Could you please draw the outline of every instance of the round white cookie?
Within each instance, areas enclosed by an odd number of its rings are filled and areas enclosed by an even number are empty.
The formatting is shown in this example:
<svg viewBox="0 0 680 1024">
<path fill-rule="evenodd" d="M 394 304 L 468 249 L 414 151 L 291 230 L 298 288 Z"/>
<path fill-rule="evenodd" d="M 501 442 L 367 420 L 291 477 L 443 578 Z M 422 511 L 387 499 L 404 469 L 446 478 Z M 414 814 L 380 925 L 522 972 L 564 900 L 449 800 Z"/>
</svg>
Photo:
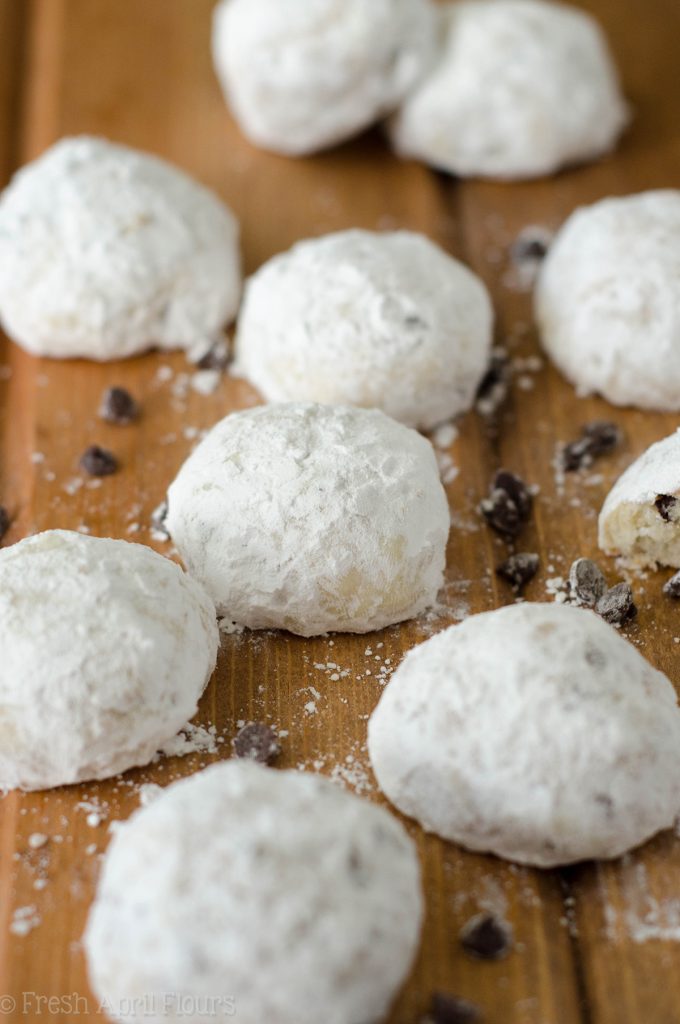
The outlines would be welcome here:
<svg viewBox="0 0 680 1024">
<path fill-rule="evenodd" d="M 149 762 L 163 744 L 170 740 L 196 712 L 197 703 L 215 667 L 218 639 L 214 607 L 204 590 L 174 563 L 143 546 L 64 531 L 50 531 L 33 536 L 0 552 L 0 788 L 34 790 L 107 777 Z"/>
<path fill-rule="evenodd" d="M 417 946 L 422 916 L 420 873 L 415 847 L 403 828 L 386 810 L 357 798 L 321 776 L 295 771 L 278 772 L 249 762 L 222 763 L 173 785 L 117 829 L 107 853 L 84 939 L 93 989 L 115 1021 L 136 1022 L 237 1020 L 241 1024 L 348 1024 L 381 1020 L 411 966 Z"/>
<path fill-rule="evenodd" d="M 428 429 L 470 408 L 490 359 L 493 313 L 486 287 L 473 273 L 422 235 L 404 231 L 386 234 L 352 230 L 302 242 L 266 263 L 249 281 L 239 319 L 236 343 L 236 369 L 270 401 L 317 401 L 379 408 L 407 425 Z"/>
<path fill-rule="evenodd" d="M 417 615 L 433 604 L 443 580 L 450 515 L 432 447 L 423 437 L 375 410 L 308 404 L 280 404 L 234 413 L 217 424 L 184 464 L 168 492 L 167 528 L 190 573 L 202 582 L 215 601 L 219 615 L 248 628 L 281 628 L 307 637 L 332 631 L 365 633 Z"/>
<path fill-rule="evenodd" d="M 660 190 L 619 198 L 609 198 L 574 212 L 558 233 L 543 264 L 536 291 L 536 313 L 544 347 L 561 372 L 575 385 L 580 395 L 598 393 L 615 405 L 674 411 L 680 410 L 680 191 Z"/>
<path fill-rule="evenodd" d="M 58 358 L 81 357 L 102 361 L 130 356 L 153 347 L 206 350 L 236 313 L 241 285 L 238 227 L 234 216 L 218 197 L 175 168 L 154 157 L 96 138 L 66 138 L 19 172 L 0 198 L 0 316 L 4 329 L 19 344 L 34 354 Z"/>
<path fill-rule="evenodd" d="M 290 155 L 301 155 L 320 150 L 356 134 L 396 107 L 427 67 L 435 45 L 435 16 L 429 0 L 297 0 L 292 4 L 274 0 L 222 0 L 215 10 L 213 29 L 213 54 L 215 67 L 227 100 L 244 134 L 257 146 Z"/>
<path fill-rule="evenodd" d="M 566 5 L 532 0 L 465 0 L 444 5 L 440 10 L 441 53 L 430 72 L 413 91 L 393 119 L 390 131 L 395 148 L 400 155 L 417 158 L 456 175 L 509 179 L 531 178 L 552 173 L 566 165 L 593 159 L 612 148 L 629 118 L 606 42 L 596 22 L 585 13 Z"/>
<path fill-rule="evenodd" d="M 526 864 L 547 867 L 593 858 L 613 858 L 640 844 L 659 831 L 672 826 L 680 807 L 680 713 L 672 685 L 664 675 L 651 667 L 632 645 L 593 612 L 558 604 L 519 604 L 468 618 L 463 624 L 447 629 L 410 652 L 390 680 L 369 723 L 369 754 L 381 789 L 402 812 L 417 819 L 428 830 L 473 850 L 488 852 Z"/>
<path fill-rule="evenodd" d="M 634 462 L 615 484 L 607 497 L 599 516 L 599 545 L 608 555 L 622 555 L 628 564 L 643 568 L 658 565 L 680 568 L 680 430 L 653 445 Z"/>
</svg>

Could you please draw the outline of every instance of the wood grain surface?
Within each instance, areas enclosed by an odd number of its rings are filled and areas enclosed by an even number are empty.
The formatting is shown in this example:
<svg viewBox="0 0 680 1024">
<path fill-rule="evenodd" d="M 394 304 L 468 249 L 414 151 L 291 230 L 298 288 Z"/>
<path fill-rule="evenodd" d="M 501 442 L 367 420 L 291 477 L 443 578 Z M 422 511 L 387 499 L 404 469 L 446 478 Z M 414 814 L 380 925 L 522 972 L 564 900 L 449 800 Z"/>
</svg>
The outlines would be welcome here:
<svg viewBox="0 0 680 1024">
<path fill-rule="evenodd" d="M 258 152 L 240 137 L 224 106 L 211 67 L 208 43 L 212 0 L 0 0 L 0 173 L 5 181 L 13 169 L 68 133 L 93 132 L 155 152 L 185 168 L 227 200 L 241 220 L 247 271 L 300 238 L 352 226 L 420 229 L 471 265 L 492 289 L 497 313 L 497 342 L 506 346 L 518 367 L 509 401 L 494 427 L 474 412 L 463 419 L 450 453 L 459 472 L 447 488 L 453 513 L 444 608 L 438 615 L 372 636 L 307 640 L 273 634 L 225 637 L 216 674 L 202 703 L 199 721 L 216 726 L 220 753 L 173 758 L 108 782 L 31 795 L 11 793 L 0 800 L 0 1015 L 9 1020 L 102 1020 L 88 986 L 80 941 L 110 823 L 125 817 L 138 805 L 141 782 L 168 782 L 230 752 L 239 720 L 267 720 L 286 732 L 281 764 L 330 773 L 372 800 L 379 800 L 365 751 L 366 720 L 387 677 L 408 647 L 466 614 L 505 605 L 514 597 L 492 574 L 504 547 L 482 526 L 475 511 L 495 469 L 504 465 L 540 487 L 535 514 L 521 546 L 541 552 L 542 570 L 526 592 L 529 600 L 545 600 L 547 579 L 564 574 L 575 556 L 596 554 L 594 519 L 615 476 L 643 449 L 678 426 L 676 417 L 612 409 L 600 400 L 580 401 L 552 368 L 525 359 L 541 354 L 532 325 L 530 297 L 513 283 L 507 248 L 522 227 L 533 223 L 555 228 L 577 204 L 655 186 L 680 186 L 680 5 L 674 0 L 590 0 L 581 4 L 599 17 L 611 40 L 636 117 L 619 150 L 595 165 L 526 184 L 462 183 L 392 157 L 379 130 L 315 159 L 293 161 Z M 617 863 L 541 873 L 471 854 L 429 836 L 408 823 L 422 855 L 427 901 L 422 947 L 410 981 L 395 1005 L 390 1024 L 416 1024 L 436 989 L 473 999 L 489 1024 L 667 1024 L 680 1021 L 680 856 L 678 840 L 668 833 Z M 53 526 L 153 543 L 149 517 L 200 432 L 225 414 L 259 400 L 246 385 L 227 378 L 207 397 L 187 386 L 185 358 L 155 354 L 107 366 L 35 360 L 0 338 L 0 499 L 16 517 L 5 543 Z M 641 614 L 627 633 L 653 663 L 679 684 L 680 607 L 661 597 L 662 573 L 633 580 Z M 580 424 L 604 416 L 623 426 L 627 441 L 620 452 L 562 483 L 553 470 L 557 446 L 575 436 Z M 459 930 L 472 915 L 487 907 L 508 920 L 514 932 L 514 949 L 505 960 L 493 964 L 472 961 L 460 950 Z M 95 416 L 101 391 L 113 384 L 129 387 L 144 405 L 137 426 L 114 429 Z M 122 460 L 121 472 L 93 487 L 78 474 L 78 455 L 93 441 L 112 448 Z M 23 936 L 12 927 L 23 913 L 33 926 Z M 36 851 L 27 840 L 36 831 L 50 838 Z M 612 582 L 620 578 L 613 561 L 601 560 Z"/>
</svg>

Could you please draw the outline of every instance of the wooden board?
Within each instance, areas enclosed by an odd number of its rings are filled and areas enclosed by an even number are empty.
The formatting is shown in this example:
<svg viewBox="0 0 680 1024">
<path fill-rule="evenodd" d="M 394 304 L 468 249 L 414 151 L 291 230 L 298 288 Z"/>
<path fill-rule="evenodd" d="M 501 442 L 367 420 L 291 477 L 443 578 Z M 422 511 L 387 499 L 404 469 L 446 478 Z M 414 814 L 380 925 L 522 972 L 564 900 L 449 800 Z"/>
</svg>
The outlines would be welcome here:
<svg viewBox="0 0 680 1024">
<path fill-rule="evenodd" d="M 680 95 L 678 72 L 680 9 L 676 0 L 590 0 L 581 4 L 599 17 L 611 37 L 636 118 L 618 153 L 598 163 L 542 182 L 512 185 L 461 183 L 392 158 L 378 131 L 313 160 L 291 161 L 257 152 L 240 137 L 227 114 L 211 69 L 208 44 L 212 0 L 0 0 L 0 173 L 4 176 L 66 133 L 92 132 L 150 150 L 186 168 L 224 197 L 241 218 L 247 270 L 300 238 L 350 226 L 423 230 L 480 273 L 493 291 L 498 316 L 497 339 L 518 359 L 539 354 L 528 295 L 508 285 L 507 245 L 527 223 L 557 226 L 575 205 L 610 194 L 680 184 Z M 305 640 L 283 635 L 226 637 L 215 677 L 202 704 L 200 722 L 215 725 L 226 757 L 239 720 L 268 720 L 287 733 L 282 764 L 333 773 L 376 801 L 365 750 L 366 720 L 390 671 L 412 644 L 464 614 L 507 604 L 513 597 L 492 575 L 503 547 L 478 524 L 475 509 L 496 467 L 507 466 L 541 488 L 525 547 L 542 553 L 542 572 L 526 593 L 531 600 L 546 598 L 546 579 L 564 573 L 575 556 L 595 554 L 595 516 L 610 483 L 635 455 L 677 426 L 677 417 L 613 410 L 598 400 L 577 401 L 571 388 L 545 365 L 537 372 L 520 371 L 496 433 L 474 413 L 463 419 L 451 454 L 460 472 L 448 488 L 456 524 L 450 540 L 446 611 L 437 618 L 388 630 L 379 636 Z M 390 1024 L 419 1021 L 435 988 L 478 1002 L 488 1024 L 666 1024 L 680 1020 L 680 854 L 675 837 L 664 835 L 618 863 L 541 873 L 470 854 L 423 834 L 409 823 L 422 855 L 428 909 L 421 952 L 409 983 L 395 1006 Z M 226 379 L 214 395 L 183 394 L 184 358 L 153 355 L 109 366 L 38 361 L 0 340 L 0 498 L 16 517 L 7 544 L 35 530 L 58 526 L 154 543 L 148 529 L 150 513 L 190 449 L 193 432 L 258 399 L 246 385 Z M 168 783 L 215 758 L 196 754 L 172 759 L 114 781 L 35 795 L 8 794 L 0 802 L 0 1012 L 9 1020 L 38 1020 L 48 1015 L 44 998 L 55 998 L 51 1015 L 85 1022 L 99 1020 L 79 944 L 110 822 L 125 817 L 138 805 L 140 782 Z M 657 666 L 679 683 L 680 610 L 661 597 L 662 574 L 635 581 L 641 615 L 628 634 Z M 552 465 L 557 445 L 574 437 L 579 425 L 597 417 L 612 418 L 627 431 L 623 451 L 597 465 L 597 474 L 558 483 Z M 511 956 L 496 965 L 471 961 L 461 951 L 457 935 L 469 916 L 489 907 L 510 921 L 516 942 Z M 104 387 L 126 385 L 143 401 L 144 417 L 135 428 L 117 429 L 99 423 L 95 412 Z M 78 455 L 92 441 L 114 448 L 123 470 L 97 487 L 87 486 L 77 472 Z M 11 930 L 17 909 L 29 907 L 35 926 L 24 937 Z M 31 851 L 27 839 L 37 831 L 50 837 L 46 847 Z M 94 807 L 104 818 L 99 826 L 87 823 Z M 159 379 L 160 366 L 171 367 L 172 381 Z"/>
</svg>

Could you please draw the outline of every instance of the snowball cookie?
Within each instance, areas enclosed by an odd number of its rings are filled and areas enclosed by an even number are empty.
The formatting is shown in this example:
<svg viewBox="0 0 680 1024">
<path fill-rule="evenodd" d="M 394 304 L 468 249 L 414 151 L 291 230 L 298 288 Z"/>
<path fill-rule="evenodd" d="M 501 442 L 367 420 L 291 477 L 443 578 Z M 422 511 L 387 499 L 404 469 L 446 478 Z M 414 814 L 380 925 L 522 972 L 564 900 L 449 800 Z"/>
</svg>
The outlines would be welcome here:
<svg viewBox="0 0 680 1024">
<path fill-rule="evenodd" d="M 545 349 L 581 395 L 599 393 L 613 404 L 671 411 L 680 411 L 680 191 L 658 190 L 621 198 L 610 198 L 575 211 L 558 233 L 544 262 L 537 285 L 536 313 Z"/>
<path fill-rule="evenodd" d="M 436 22 L 430 0 L 296 0 L 293 4 L 274 0 L 222 0 L 215 12 L 213 30 L 213 52 L 215 67 L 227 100 L 243 132 L 255 145 L 288 155 L 301 155 L 320 150 L 354 135 L 396 107 L 425 70 L 434 52 Z"/>
<path fill-rule="evenodd" d="M 673 688 L 618 632 L 592 612 L 559 604 L 519 604 L 475 616 L 443 632 L 411 651 L 391 678 L 369 723 L 369 753 L 380 787 L 402 812 L 418 819 L 424 828 L 469 848 L 544 868 L 591 858 L 614 858 L 672 824 L 680 808 L 680 713 Z"/>
<path fill-rule="evenodd" d="M 212 193 L 160 159 L 97 138 L 79 137 L 64 139 L 18 173 L 0 199 L 0 318 L 7 333 L 27 350 L 38 355 L 60 358 L 81 357 L 102 361 L 130 356 L 153 347 L 204 350 L 236 314 L 240 290 L 240 265 L 237 222 L 227 207 Z"/>
<path fill-rule="evenodd" d="M 145 547 L 118 540 L 100 539 L 66 531 L 47 531 L 0 551 L 0 788 L 34 790 L 107 777 L 146 763 L 192 716 L 215 666 L 218 640 L 214 608 L 207 594 L 174 563 Z"/>
<path fill-rule="evenodd" d="M 436 167 L 459 175 L 505 179 L 537 177 L 554 172 L 563 166 L 592 159 L 611 149 L 628 120 L 627 108 L 620 94 L 617 76 L 600 29 L 590 16 L 569 6 L 535 0 L 474 0 L 443 6 L 441 16 L 442 52 L 429 74 L 409 96 L 390 127 L 394 146 L 401 155 L 418 158 Z"/>
<path fill-rule="evenodd" d="M 165 525 L 190 572 L 203 583 L 216 603 L 219 615 L 249 628 L 281 628 L 307 637 L 331 631 L 368 632 L 416 616 L 434 603 L 442 583 L 450 515 L 432 447 L 423 437 L 375 410 L 308 404 L 280 404 L 234 413 L 217 424 L 184 464 L 168 492 L 169 509 Z"/>
<path fill-rule="evenodd" d="M 236 761 L 218 764 L 173 785 L 118 828 L 109 847 L 84 939 L 93 989 L 116 1021 L 218 1021 L 235 1019 L 241 1024 L 359 1024 L 381 1020 L 410 968 L 417 946 L 423 912 L 418 861 L 414 845 L 403 828 L 386 810 L 362 800 L 317 775 L 295 771 L 275 771 L 250 762 Z"/>
<path fill-rule="evenodd" d="M 599 517 L 599 545 L 607 554 L 623 556 L 628 564 L 640 567 L 660 565 L 680 568 L 680 430 L 650 447 L 619 479 L 607 497 Z"/>
<path fill-rule="evenodd" d="M 408 232 L 385 234 L 354 230 L 305 241 L 269 261 L 249 281 L 239 319 L 236 347 L 236 368 L 270 401 L 303 400 L 377 407 L 408 425 L 428 429 L 470 408 L 490 360 L 493 312 L 484 284 L 470 271 L 422 235 Z"/>
</svg>

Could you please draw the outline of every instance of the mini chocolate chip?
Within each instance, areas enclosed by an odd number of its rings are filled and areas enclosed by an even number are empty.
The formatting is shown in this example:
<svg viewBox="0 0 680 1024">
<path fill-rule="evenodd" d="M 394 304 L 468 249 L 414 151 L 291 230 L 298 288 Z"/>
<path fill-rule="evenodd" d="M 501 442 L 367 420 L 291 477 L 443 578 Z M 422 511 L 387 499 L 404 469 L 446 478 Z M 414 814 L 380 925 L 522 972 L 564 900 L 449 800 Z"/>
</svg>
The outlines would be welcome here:
<svg viewBox="0 0 680 1024">
<path fill-rule="evenodd" d="M 490 526 L 508 540 L 517 536 L 525 522 L 529 519 L 532 506 L 532 496 L 525 483 L 517 476 L 505 470 L 499 470 L 495 476 L 489 496 L 481 502 L 480 511 Z"/>
<path fill-rule="evenodd" d="M 493 415 L 507 399 L 509 391 L 511 372 L 509 359 L 506 352 L 501 349 L 496 349 L 492 355 L 488 369 L 479 386 L 476 397 L 477 409 L 482 415 L 487 416 Z"/>
<path fill-rule="evenodd" d="M 464 999 L 442 993 L 435 992 L 432 997 L 427 1022 L 433 1024 L 472 1024 L 480 1019 L 480 1008 Z"/>
<path fill-rule="evenodd" d="M 518 594 L 524 587 L 537 573 L 540 563 L 539 554 L 522 552 L 514 554 L 509 557 L 496 568 L 496 574 L 510 584 Z"/>
<path fill-rule="evenodd" d="M 100 418 L 109 423 L 119 425 L 126 425 L 137 419 L 139 415 L 139 406 L 133 396 L 126 390 L 120 387 L 113 387 L 104 392 L 100 406 L 99 413 Z"/>
<path fill-rule="evenodd" d="M 656 497 L 654 504 L 662 519 L 667 522 L 671 522 L 672 520 L 671 512 L 675 509 L 678 503 L 678 499 L 674 496 L 665 494 L 661 494 Z"/>
<path fill-rule="evenodd" d="M 269 726 L 263 723 L 250 723 L 241 728 L 233 742 L 235 755 L 239 758 L 246 758 L 264 764 L 271 764 L 279 756 L 281 749 L 276 732 Z"/>
<path fill-rule="evenodd" d="M 634 603 L 632 590 L 629 584 L 622 582 L 609 589 L 596 603 L 595 610 L 604 620 L 614 625 L 620 625 L 634 618 L 637 614 L 637 608 Z"/>
<path fill-rule="evenodd" d="M 507 927 L 490 914 L 481 914 L 471 919 L 463 928 L 460 935 L 460 940 L 465 951 L 476 958 L 494 960 L 502 958 L 508 953 L 511 943 L 511 937 Z"/>
<path fill-rule="evenodd" d="M 590 559 L 584 558 L 579 558 L 571 566 L 569 577 L 569 587 L 572 594 L 578 599 L 579 603 L 587 607 L 594 607 L 607 590 L 607 583 L 598 565 Z"/>
<path fill-rule="evenodd" d="M 532 233 L 528 231 L 523 231 L 515 240 L 511 246 L 510 254 L 513 261 L 521 263 L 528 261 L 537 261 L 541 260 L 546 256 L 548 249 L 547 235 L 543 234 Z"/>
<path fill-rule="evenodd" d="M 11 521 L 9 514 L 6 508 L 0 505 L 0 543 L 8 531 Z"/>
<path fill-rule="evenodd" d="M 663 591 L 666 595 L 676 599 L 680 599 L 680 572 L 678 572 L 669 579 L 663 587 Z"/>
<path fill-rule="evenodd" d="M 221 340 L 214 343 L 203 355 L 196 364 L 199 369 L 224 371 L 231 361 L 231 356 L 229 348 L 225 341 Z"/>
<path fill-rule="evenodd" d="M 118 468 L 118 462 L 115 456 L 111 452 L 96 445 L 89 446 L 80 458 L 80 465 L 83 470 L 92 476 L 99 477 L 110 475 L 116 472 Z"/>
<path fill-rule="evenodd" d="M 152 529 L 156 532 L 164 535 L 168 540 L 170 536 L 166 526 L 166 522 L 168 514 L 169 508 L 167 499 L 165 499 L 153 510 L 150 519 Z"/>
<path fill-rule="evenodd" d="M 595 458 L 611 452 L 620 444 L 623 435 L 620 429 L 616 424 L 604 421 L 596 421 L 582 427 L 580 439 L 565 445 L 562 454 L 562 463 L 565 471 L 574 471 L 590 466 Z"/>
</svg>

